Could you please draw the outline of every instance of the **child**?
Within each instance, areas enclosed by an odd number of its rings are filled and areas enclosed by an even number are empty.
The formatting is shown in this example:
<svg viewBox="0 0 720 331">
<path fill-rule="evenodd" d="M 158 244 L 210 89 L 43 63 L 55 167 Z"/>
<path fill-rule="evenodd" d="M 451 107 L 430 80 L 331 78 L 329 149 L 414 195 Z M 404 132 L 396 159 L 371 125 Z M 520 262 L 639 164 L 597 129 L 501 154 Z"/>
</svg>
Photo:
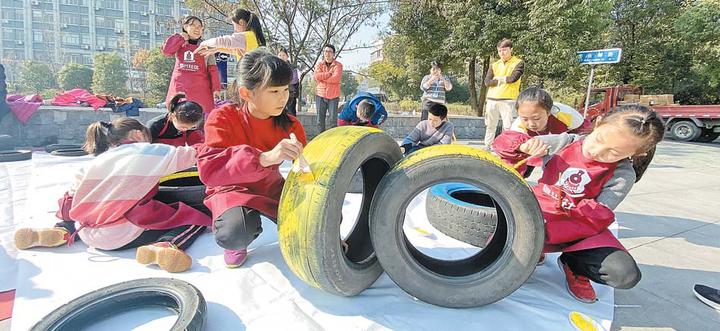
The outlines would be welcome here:
<svg viewBox="0 0 720 331">
<path fill-rule="evenodd" d="M 586 137 L 570 134 L 552 135 L 533 137 L 525 135 L 514 142 L 518 150 L 528 156 L 543 156 L 543 175 L 533 189 L 542 210 L 545 221 L 545 252 L 563 252 L 558 261 L 566 277 L 567 287 L 574 298 L 591 304 L 597 298 L 589 280 L 621 289 L 630 289 L 640 281 L 641 274 L 634 260 L 623 246 L 607 228 L 615 219 L 614 210 L 627 195 L 635 181 L 636 174 L 629 157 L 644 154 L 655 147 L 664 135 L 664 125 L 659 116 L 647 107 L 638 105 L 629 105 L 621 108 L 598 121 L 596 128 Z"/>
<path fill-rule="evenodd" d="M 238 66 L 238 78 L 230 88 L 236 90 L 234 103 L 218 109 L 210 115 L 205 126 L 205 145 L 198 156 L 198 167 L 200 178 L 207 187 L 206 205 L 212 211 L 215 239 L 219 246 L 225 248 L 224 256 L 227 267 L 237 267 L 243 264 L 247 256 L 247 247 L 262 231 L 260 214 L 275 220 L 284 180 L 279 171 L 279 166 L 283 161 L 292 160 L 301 155 L 306 139 L 305 131 L 298 119 L 284 111 L 288 95 L 288 85 L 292 78 L 292 70 L 288 63 L 261 47 L 244 55 Z M 293 133 L 298 139 L 289 139 Z"/>
<path fill-rule="evenodd" d="M 239 59 L 246 53 L 261 46 L 265 46 L 266 43 L 259 18 L 255 14 L 243 9 L 236 9 L 231 17 L 233 27 L 235 32 L 231 35 L 222 36 L 206 40 L 201 43 L 196 52 L 205 56 L 219 52 L 234 54 Z"/>
<path fill-rule="evenodd" d="M 76 178 L 74 185 L 59 201 L 59 209 L 56 216 L 64 221 L 56 224 L 54 228 L 38 229 L 19 229 L 15 234 L 15 243 L 18 249 L 27 249 L 33 247 L 53 247 L 72 242 L 76 233 L 88 246 L 103 250 L 121 250 L 137 247 L 136 260 L 143 264 L 158 264 L 160 268 L 169 272 L 181 272 L 191 268 L 192 260 L 184 251 L 201 234 L 210 221 L 208 216 L 180 202 L 168 205 L 152 199 L 157 192 L 159 178 L 192 166 L 195 162 L 196 151 L 191 147 L 175 147 L 158 144 L 149 144 L 150 136 L 148 130 L 134 118 L 118 118 L 111 123 L 95 122 L 88 127 L 84 150 L 98 156 L 90 162 Z M 75 222 L 81 226 L 76 229 Z"/>
<path fill-rule="evenodd" d="M 183 21 L 182 33 L 177 33 L 169 37 L 160 49 L 165 56 L 175 56 L 176 61 L 166 97 L 166 105 L 169 105 L 171 99 L 178 93 L 185 93 L 188 99 L 196 102 L 201 105 L 204 112 L 209 114 L 214 108 L 214 99 L 220 99 L 220 79 L 214 56 L 195 55 L 194 51 L 199 47 L 204 29 L 202 20 L 194 16 L 189 16 Z"/>
<path fill-rule="evenodd" d="M 492 145 L 493 151 L 507 163 L 513 165 L 525 158 L 521 154 L 516 152 L 516 147 L 511 143 L 522 136 L 527 135 L 531 137 L 550 134 L 571 133 L 584 134 L 589 133 L 592 129 L 591 123 L 575 110 L 568 106 L 558 103 L 554 104 L 552 98 L 548 92 L 538 87 L 531 87 L 522 91 L 518 97 L 515 105 L 519 116 L 512 125 L 511 130 L 502 132 L 494 141 Z M 524 173 L 527 178 L 534 169 L 523 164 L 517 167 L 518 172 Z"/>
<path fill-rule="evenodd" d="M 161 115 L 150 120 L 147 124 L 151 134 L 152 143 L 161 143 L 176 146 L 182 146 L 198 144 L 203 142 L 204 138 L 202 132 L 197 130 L 203 118 L 203 111 L 201 106 L 197 103 L 186 99 L 184 94 L 178 94 L 173 97 L 168 105 L 169 112 L 165 115 Z"/>
<path fill-rule="evenodd" d="M 454 128 L 453 124 L 447 121 L 447 109 L 445 105 L 435 103 L 429 107 L 429 116 L 427 120 L 422 120 L 401 143 L 401 151 L 406 155 L 422 148 L 438 144 L 451 144 L 454 132 Z"/>
<path fill-rule="evenodd" d="M 359 126 L 366 126 L 377 127 L 387 119 L 387 112 L 379 99 L 372 94 L 365 92 L 360 92 L 347 103 L 341 106 L 341 110 L 338 116 L 337 123 L 338 126 L 352 125 Z"/>
</svg>

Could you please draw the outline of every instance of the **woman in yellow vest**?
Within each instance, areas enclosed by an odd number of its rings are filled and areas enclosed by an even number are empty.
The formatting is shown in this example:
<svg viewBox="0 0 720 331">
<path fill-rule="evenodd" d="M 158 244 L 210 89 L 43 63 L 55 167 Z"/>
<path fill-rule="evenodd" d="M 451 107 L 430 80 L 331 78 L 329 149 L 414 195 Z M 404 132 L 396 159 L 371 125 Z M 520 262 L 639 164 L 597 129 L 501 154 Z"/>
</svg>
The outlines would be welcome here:
<svg viewBox="0 0 720 331">
<path fill-rule="evenodd" d="M 500 58 L 497 62 L 492 63 L 485 77 L 484 83 L 488 88 L 487 100 L 485 108 L 485 119 L 486 129 L 484 142 L 487 149 L 490 149 L 494 140 L 499 119 L 503 120 L 503 130 L 510 130 L 513 120 L 514 104 L 520 92 L 521 77 L 524 71 L 524 62 L 519 58 L 512 55 L 512 40 L 505 38 L 500 41 L 497 45 L 498 54 Z"/>
</svg>

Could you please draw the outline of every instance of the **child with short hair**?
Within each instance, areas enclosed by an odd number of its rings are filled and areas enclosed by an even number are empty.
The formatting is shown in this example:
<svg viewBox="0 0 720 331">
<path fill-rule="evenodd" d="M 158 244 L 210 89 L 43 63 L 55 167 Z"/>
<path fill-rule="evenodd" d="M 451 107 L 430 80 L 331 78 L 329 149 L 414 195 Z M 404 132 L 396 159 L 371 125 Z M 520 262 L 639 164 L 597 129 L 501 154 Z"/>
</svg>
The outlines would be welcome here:
<svg viewBox="0 0 720 331">
<path fill-rule="evenodd" d="M 448 144 L 452 143 L 454 132 L 454 125 L 447 120 L 447 109 L 445 105 L 436 103 L 430 106 L 428 120 L 422 120 L 401 143 L 401 151 L 407 155 L 422 148 L 438 144 Z"/>
<path fill-rule="evenodd" d="M 637 176 L 631 157 L 642 155 L 653 149 L 662 140 L 665 128 L 661 118 L 649 108 L 641 105 L 631 105 L 622 107 L 598 121 L 595 129 L 585 137 L 573 134 L 550 135 L 533 137 L 526 135 L 513 142 L 518 151 L 528 156 L 542 157 L 543 175 L 532 189 L 539 202 L 545 221 L 545 252 L 563 252 L 558 261 L 565 275 L 568 289 L 571 295 L 581 301 L 589 303 L 596 301 L 596 295 L 589 280 L 616 288 L 627 289 L 634 287 L 640 280 L 641 274 L 636 262 L 607 227 L 615 221 L 614 210 L 628 194 Z"/>
<path fill-rule="evenodd" d="M 191 147 L 176 147 L 159 144 L 150 144 L 150 135 L 147 129 L 135 119 L 120 118 L 111 122 L 95 122 L 88 127 L 84 149 L 97 157 L 88 163 L 76 177 L 74 185 L 59 201 L 59 209 L 56 216 L 63 220 L 52 228 L 38 229 L 23 228 L 16 231 L 14 239 L 18 249 L 27 249 L 33 247 L 55 247 L 66 243 L 71 244 L 75 235 L 79 236 L 88 246 L 103 250 L 121 250 L 138 247 L 135 259 L 142 264 L 155 264 L 169 272 L 183 272 L 191 267 L 192 259 L 184 252 L 210 223 L 210 217 L 181 202 L 169 205 L 153 199 L 157 191 L 160 178 L 192 166 L 195 162 L 196 150 Z M 74 227 L 76 222 L 80 224 L 79 228 Z"/>
<path fill-rule="evenodd" d="M 387 119 L 387 112 L 384 106 L 377 97 L 370 93 L 364 92 L 360 92 L 349 101 L 341 106 L 341 110 L 338 116 L 337 123 L 338 126 L 352 125 L 357 126 L 364 126 L 377 127 Z"/>
<path fill-rule="evenodd" d="M 152 143 L 161 143 L 176 146 L 192 145 L 204 142 L 204 137 L 202 133 L 198 128 L 203 119 L 203 109 L 198 103 L 185 99 L 185 95 L 181 93 L 174 96 L 170 101 L 168 105 L 168 113 L 156 117 L 150 120 L 147 124 L 151 135 Z"/>
<path fill-rule="evenodd" d="M 292 78 L 292 70 L 289 64 L 262 47 L 244 55 L 238 66 L 238 78 L 232 85 L 236 90 L 234 103 L 215 110 L 209 117 L 205 126 L 206 139 L 205 144 L 198 157 L 198 167 L 200 178 L 207 187 L 206 206 L 212 211 L 215 239 L 219 246 L 225 248 L 224 256 L 226 265 L 231 268 L 241 266 L 247 258 L 247 247 L 262 231 L 260 214 L 274 220 L 277 216 L 278 204 L 284 181 L 279 169 L 281 162 L 293 160 L 301 155 L 306 139 L 305 130 L 298 119 L 284 111 L 289 92 L 289 84 Z M 289 138 L 294 134 L 298 139 Z"/>
</svg>

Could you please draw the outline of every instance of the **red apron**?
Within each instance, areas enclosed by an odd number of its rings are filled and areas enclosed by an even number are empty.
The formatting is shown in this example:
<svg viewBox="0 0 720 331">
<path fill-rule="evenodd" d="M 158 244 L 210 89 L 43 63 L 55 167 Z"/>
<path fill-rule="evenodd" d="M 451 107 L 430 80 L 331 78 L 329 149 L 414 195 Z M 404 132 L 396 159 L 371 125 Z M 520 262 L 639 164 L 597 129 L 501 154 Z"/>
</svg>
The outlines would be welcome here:
<svg viewBox="0 0 720 331">
<path fill-rule="evenodd" d="M 582 151 L 582 139 L 569 145 L 554 155 L 544 168 L 542 177 L 532 189 L 539 202 L 545 219 L 546 231 L 545 252 L 551 252 L 560 251 L 565 252 L 583 250 L 601 247 L 614 247 L 626 250 L 617 239 L 606 227 L 614 220 L 614 213 L 608 208 L 595 201 L 607 181 L 612 178 L 617 163 L 603 163 L 584 158 Z M 564 242 L 563 238 L 574 238 Z"/>
<path fill-rule="evenodd" d="M 178 42 L 182 44 L 175 53 L 176 61 L 166 99 L 166 105 L 179 92 L 185 93 L 187 99 L 196 102 L 202 106 L 204 112 L 208 113 L 214 109 L 213 86 L 213 74 L 207 65 L 207 61 L 205 57 L 201 55 L 192 53 L 199 46 L 188 43 L 179 35 L 173 35 L 168 39 L 163 47 L 166 48 L 177 47 Z M 212 68 L 215 72 L 217 76 L 217 68 Z"/>
</svg>

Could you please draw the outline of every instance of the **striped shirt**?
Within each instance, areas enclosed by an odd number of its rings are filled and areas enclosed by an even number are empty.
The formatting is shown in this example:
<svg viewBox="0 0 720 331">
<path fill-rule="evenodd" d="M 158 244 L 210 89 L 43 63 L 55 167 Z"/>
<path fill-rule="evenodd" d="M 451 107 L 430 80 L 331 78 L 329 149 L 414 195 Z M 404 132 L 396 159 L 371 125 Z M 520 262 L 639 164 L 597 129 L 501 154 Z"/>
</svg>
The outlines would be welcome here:
<svg viewBox="0 0 720 331">
<path fill-rule="evenodd" d="M 446 104 L 445 92 L 446 93 L 445 85 L 444 81 L 450 82 L 449 78 L 443 74 L 442 79 L 435 80 L 428 88 L 426 88 L 427 82 L 432 79 L 432 75 L 427 75 L 422 78 L 421 84 L 421 89 L 424 93 L 423 92 L 422 100 L 429 100 L 438 103 Z"/>
</svg>

